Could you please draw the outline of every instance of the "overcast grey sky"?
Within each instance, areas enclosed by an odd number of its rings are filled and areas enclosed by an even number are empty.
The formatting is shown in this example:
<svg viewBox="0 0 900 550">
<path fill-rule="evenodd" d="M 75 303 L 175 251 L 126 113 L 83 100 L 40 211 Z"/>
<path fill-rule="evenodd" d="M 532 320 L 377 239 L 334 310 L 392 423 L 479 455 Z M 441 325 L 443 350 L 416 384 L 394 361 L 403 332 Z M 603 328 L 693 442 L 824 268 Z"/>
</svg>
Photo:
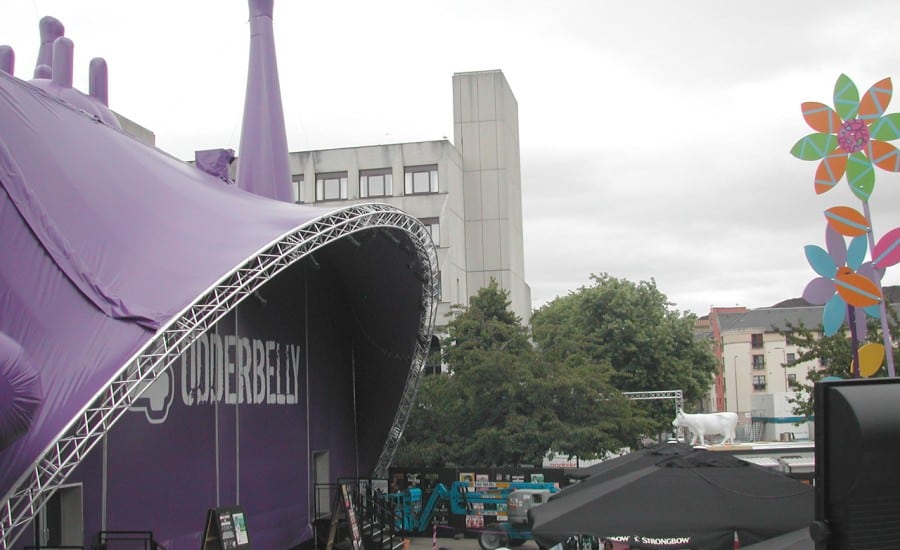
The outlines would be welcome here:
<svg viewBox="0 0 900 550">
<path fill-rule="evenodd" d="M 452 138 L 452 73 L 501 68 L 519 103 L 526 269 L 535 307 L 589 283 L 590 273 L 605 273 L 636 282 L 652 278 L 678 309 L 705 315 L 711 306 L 765 307 L 800 294 L 814 274 L 803 255 L 804 244 L 824 245 L 824 209 L 839 205 L 860 206 L 844 184 L 819 197 L 812 186 L 816 163 L 797 160 L 788 153 L 795 142 L 812 131 L 801 118 L 800 103 L 813 100 L 831 105 L 835 79 L 845 72 L 863 93 L 880 78 L 900 76 L 899 1 L 779 0 L 522 1 L 476 0 L 326 1 L 276 0 L 274 26 L 290 151 Z M 86 91 L 88 60 L 100 56 L 109 62 L 110 107 L 156 132 L 158 147 L 187 160 L 196 149 L 239 146 L 249 34 L 247 0 L 1 0 L 0 43 L 15 48 L 17 77 L 30 78 L 37 54 L 39 17 L 50 14 L 61 20 L 75 45 L 75 86 Z M 900 174 L 878 171 L 871 206 L 876 238 L 900 225 Z M 888 270 L 884 284 L 900 283 L 900 267 Z M 900 98 L 887 111 L 900 113 Z"/>
</svg>

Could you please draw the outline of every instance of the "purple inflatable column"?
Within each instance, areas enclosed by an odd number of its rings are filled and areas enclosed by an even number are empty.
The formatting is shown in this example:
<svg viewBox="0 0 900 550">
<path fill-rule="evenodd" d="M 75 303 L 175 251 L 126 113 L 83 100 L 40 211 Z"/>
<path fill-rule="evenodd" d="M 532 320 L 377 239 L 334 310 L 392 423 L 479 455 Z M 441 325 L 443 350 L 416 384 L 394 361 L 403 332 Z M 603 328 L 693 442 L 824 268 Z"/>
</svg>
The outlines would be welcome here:
<svg viewBox="0 0 900 550">
<path fill-rule="evenodd" d="M 61 37 L 54 42 L 52 50 L 53 52 L 53 58 L 51 80 L 51 85 L 61 90 L 73 88 L 73 74 L 74 44 L 69 38 Z"/>
<path fill-rule="evenodd" d="M 34 78 L 48 78 L 46 70 L 41 67 L 52 67 L 53 57 L 53 45 L 56 39 L 64 36 L 64 25 L 54 17 L 46 16 L 39 21 L 39 30 L 41 42 L 39 49 L 38 56 L 35 68 Z"/>
<path fill-rule="evenodd" d="M 109 107 L 108 96 L 108 68 L 106 62 L 103 58 L 94 58 L 90 61 L 89 70 L 89 95 L 105 106 Z"/>
<path fill-rule="evenodd" d="M 238 186 L 250 192 L 282 201 L 293 202 L 284 118 L 276 60 L 273 29 L 273 0 L 249 0 L 251 39 L 250 43 L 248 76 L 236 182 Z"/>
<path fill-rule="evenodd" d="M 9 45 L 0 45 L 0 71 L 3 71 L 11 75 L 14 75 L 15 58 L 14 50 Z"/>
</svg>

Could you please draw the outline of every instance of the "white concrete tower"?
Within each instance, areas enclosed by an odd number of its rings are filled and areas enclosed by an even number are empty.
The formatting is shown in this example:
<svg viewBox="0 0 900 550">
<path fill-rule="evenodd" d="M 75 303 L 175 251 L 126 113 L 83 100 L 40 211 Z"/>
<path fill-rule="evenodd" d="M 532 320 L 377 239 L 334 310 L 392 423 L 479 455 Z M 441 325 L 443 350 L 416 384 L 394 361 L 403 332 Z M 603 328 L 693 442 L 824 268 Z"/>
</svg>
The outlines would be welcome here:
<svg viewBox="0 0 900 550">
<path fill-rule="evenodd" d="M 509 290 L 513 311 L 527 323 L 531 315 L 531 291 L 524 278 L 524 255 L 521 181 L 517 101 L 501 70 L 458 73 L 453 76 L 455 146 L 462 152 L 466 247 L 467 287 L 472 295 L 495 278 L 501 287 Z"/>
</svg>

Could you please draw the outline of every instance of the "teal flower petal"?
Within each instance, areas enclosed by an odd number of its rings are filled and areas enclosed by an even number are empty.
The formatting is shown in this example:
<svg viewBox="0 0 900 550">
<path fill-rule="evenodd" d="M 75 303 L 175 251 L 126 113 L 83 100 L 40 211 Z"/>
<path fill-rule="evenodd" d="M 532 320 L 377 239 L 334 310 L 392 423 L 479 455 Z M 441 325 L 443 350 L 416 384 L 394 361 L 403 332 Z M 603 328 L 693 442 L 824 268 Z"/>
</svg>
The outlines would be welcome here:
<svg viewBox="0 0 900 550">
<path fill-rule="evenodd" d="M 862 201 L 868 201 L 874 189 L 875 181 L 875 176 L 874 167 L 870 160 L 863 154 L 858 152 L 850 155 L 848 161 L 846 173 L 848 183 L 853 194 Z"/>
<path fill-rule="evenodd" d="M 806 245 L 804 249 L 807 259 L 810 265 L 817 274 L 828 279 L 833 279 L 837 273 L 837 268 L 833 260 L 827 251 L 816 245 Z"/>
<path fill-rule="evenodd" d="M 856 117 L 859 109 L 859 93 L 857 87 L 850 78 L 843 74 L 841 74 L 836 82 L 834 90 L 834 104 L 836 112 L 839 114 L 843 121 L 846 121 Z"/>
<path fill-rule="evenodd" d="M 816 133 L 806 136 L 798 141 L 791 150 L 792 155 L 802 160 L 818 160 L 823 158 L 837 148 L 838 144 L 838 139 L 834 134 Z"/>
<path fill-rule="evenodd" d="M 874 121 L 870 126 L 870 138 L 883 141 L 890 141 L 900 138 L 900 113 L 893 113 L 884 116 Z"/>
<path fill-rule="evenodd" d="M 864 308 L 864 312 L 865 312 L 867 316 L 872 317 L 870 318 L 880 319 L 880 304 L 877 304 Z"/>
<path fill-rule="evenodd" d="M 835 294 L 825 305 L 823 309 L 823 328 L 826 336 L 833 336 L 843 323 L 846 313 L 846 303 L 839 294 Z"/>
<path fill-rule="evenodd" d="M 861 235 L 852 239 L 847 250 L 847 256 L 846 265 L 854 271 L 857 271 L 865 260 L 868 248 L 867 239 L 867 235 Z"/>
</svg>

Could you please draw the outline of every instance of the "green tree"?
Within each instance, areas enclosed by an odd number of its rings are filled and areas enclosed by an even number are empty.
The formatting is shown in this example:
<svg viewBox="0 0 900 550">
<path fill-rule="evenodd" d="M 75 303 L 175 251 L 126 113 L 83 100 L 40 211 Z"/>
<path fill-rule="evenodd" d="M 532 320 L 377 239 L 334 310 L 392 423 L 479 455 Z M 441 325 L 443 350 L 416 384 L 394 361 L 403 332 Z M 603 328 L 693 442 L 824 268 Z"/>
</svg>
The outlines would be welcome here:
<svg viewBox="0 0 900 550">
<path fill-rule="evenodd" d="M 683 390 L 686 402 L 696 401 L 705 396 L 711 386 L 716 366 L 715 358 L 707 345 L 695 339 L 693 330 L 696 317 L 692 314 L 681 314 L 671 310 L 667 297 L 659 291 L 653 281 L 636 283 L 602 274 L 591 276 L 592 284 L 551 302 L 536 312 L 532 319 L 533 336 L 545 357 L 556 362 L 572 356 L 580 357 L 584 364 L 609 365 L 608 381 L 620 391 Z M 655 431 L 670 430 L 673 411 L 668 404 L 658 403 L 648 407 L 655 420 Z"/>
<path fill-rule="evenodd" d="M 544 361 L 530 341 L 528 330 L 509 309 L 508 293 L 492 282 L 471 298 L 469 307 L 456 307 L 442 346 L 448 373 L 425 377 L 421 382 L 416 404 L 400 442 L 394 463 L 406 466 L 437 466 L 449 463 L 471 466 L 540 464 L 548 449 L 588 457 L 623 446 L 627 441 L 626 433 L 635 422 L 628 415 L 629 403 L 612 395 L 615 390 L 605 383 L 610 371 L 597 366 L 581 365 L 581 370 Z"/>
<path fill-rule="evenodd" d="M 555 361 L 542 355 L 542 372 L 539 378 L 543 383 L 541 393 L 544 399 L 544 405 L 553 413 L 547 428 L 553 437 L 548 445 L 556 453 L 588 459 L 600 457 L 611 451 L 635 444 L 642 434 L 649 433 L 652 424 L 646 415 L 611 384 L 612 370 L 608 363 L 593 363 L 586 355 L 576 353 Z"/>
</svg>

